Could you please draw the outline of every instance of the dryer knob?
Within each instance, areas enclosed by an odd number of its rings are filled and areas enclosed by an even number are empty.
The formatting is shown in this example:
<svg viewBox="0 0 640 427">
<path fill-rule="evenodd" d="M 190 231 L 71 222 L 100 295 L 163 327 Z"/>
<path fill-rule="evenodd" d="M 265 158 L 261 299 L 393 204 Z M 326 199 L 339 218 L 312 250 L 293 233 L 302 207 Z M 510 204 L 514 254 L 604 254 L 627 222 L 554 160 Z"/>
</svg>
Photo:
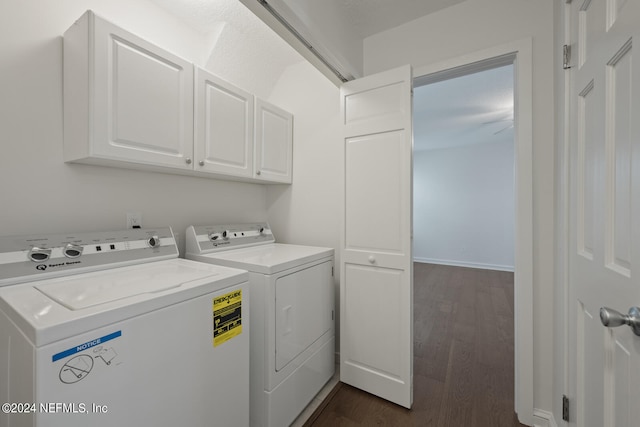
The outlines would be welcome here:
<svg viewBox="0 0 640 427">
<path fill-rule="evenodd" d="M 157 248 L 160 247 L 161 244 L 160 239 L 158 236 L 153 236 L 149 238 L 147 242 L 148 242 L 149 246 L 153 248 Z"/>
<path fill-rule="evenodd" d="M 222 237 L 226 240 L 228 240 L 230 236 L 230 232 L 228 230 L 224 230 L 222 233 Z"/>
<path fill-rule="evenodd" d="M 208 237 L 210 241 L 214 242 L 220 239 L 221 237 L 221 233 L 213 232 L 212 232 L 208 234 Z"/>
<path fill-rule="evenodd" d="M 50 258 L 51 254 L 51 249 L 45 249 L 36 247 L 32 247 L 28 254 L 29 259 L 34 262 L 42 262 L 46 261 Z"/>
</svg>

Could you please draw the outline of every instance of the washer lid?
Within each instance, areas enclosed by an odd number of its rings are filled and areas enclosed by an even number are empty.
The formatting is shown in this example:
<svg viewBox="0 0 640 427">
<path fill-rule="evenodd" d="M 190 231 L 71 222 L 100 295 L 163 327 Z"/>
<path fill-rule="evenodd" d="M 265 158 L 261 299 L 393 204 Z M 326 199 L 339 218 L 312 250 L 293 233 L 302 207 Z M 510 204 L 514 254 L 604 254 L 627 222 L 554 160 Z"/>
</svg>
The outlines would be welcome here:
<svg viewBox="0 0 640 427">
<path fill-rule="evenodd" d="M 333 249 L 329 248 L 274 243 L 270 244 L 241 249 L 231 250 L 198 256 L 191 258 L 206 262 L 211 262 L 231 267 L 244 269 L 253 272 L 265 274 L 274 274 L 310 262 L 329 257 L 333 255 Z"/>
<path fill-rule="evenodd" d="M 246 271 L 177 258 L 173 259 L 100 271 L 9 286 L 0 287 L 0 309 L 25 335 L 37 347 L 104 326 L 183 302 L 233 286 L 239 286 L 249 279 Z"/>
<path fill-rule="evenodd" d="M 112 270 L 88 279 L 84 277 L 73 277 L 59 282 L 39 284 L 34 287 L 48 297 L 71 310 L 77 310 L 142 294 L 152 294 L 183 286 L 183 284 L 193 281 L 208 278 L 213 281 L 218 274 L 217 272 L 197 270 L 181 265 L 164 263 L 149 265 L 141 265 L 134 271 Z"/>
</svg>

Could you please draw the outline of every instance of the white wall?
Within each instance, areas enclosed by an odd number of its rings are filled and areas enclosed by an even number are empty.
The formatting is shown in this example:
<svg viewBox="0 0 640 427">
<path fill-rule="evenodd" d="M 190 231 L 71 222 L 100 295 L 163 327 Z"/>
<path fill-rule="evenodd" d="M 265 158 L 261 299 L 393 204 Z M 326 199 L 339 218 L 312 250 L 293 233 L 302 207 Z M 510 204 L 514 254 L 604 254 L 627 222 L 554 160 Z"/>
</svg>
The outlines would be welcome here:
<svg viewBox="0 0 640 427">
<path fill-rule="evenodd" d="M 553 0 L 468 0 L 449 8 L 365 39 L 364 46 L 364 69 L 366 75 L 408 63 L 416 67 L 429 65 L 526 38 L 531 38 L 533 43 L 533 217 L 534 252 L 533 256 L 534 380 L 534 407 L 543 410 L 552 411 L 553 361 L 553 341 L 554 315 L 553 311 L 554 257 L 554 91 L 554 51 Z"/>
<path fill-rule="evenodd" d="M 268 219 L 278 241 L 296 244 L 330 247 L 335 249 L 335 263 L 336 343 L 336 351 L 339 351 L 339 309 L 339 238 L 341 205 L 339 197 L 341 186 L 341 149 L 339 111 L 339 89 L 309 63 L 305 62 L 288 68 L 282 75 L 269 100 L 294 113 L 293 186 L 268 185 L 267 196 Z"/>
<path fill-rule="evenodd" d="M 514 264 L 514 141 L 507 139 L 499 142 L 473 145 L 462 147 L 414 152 L 414 200 L 413 230 L 414 234 L 414 261 L 512 271 Z"/>
<path fill-rule="evenodd" d="M 88 7 L 107 19 L 174 53 L 202 66 L 216 58 L 214 53 L 243 48 L 240 37 L 234 37 L 232 45 L 212 49 L 210 41 L 150 2 L 143 0 L 68 0 L 61 2 L 45 2 L 37 0 L 5 0 L 0 3 L 0 69 L 2 81 L 0 88 L 0 121 L 2 152 L 0 159 L 0 235 L 73 231 L 125 229 L 126 212 L 140 212 L 143 216 L 143 226 L 172 226 L 180 235 L 180 247 L 184 248 L 184 230 L 190 224 L 254 221 L 267 219 L 266 186 L 261 185 L 85 165 L 65 164 L 62 158 L 63 136 L 62 117 L 62 34 Z M 243 70 L 219 68 L 215 71 L 226 71 L 221 76 L 240 86 L 249 86 L 261 96 L 269 95 L 277 78 L 263 79 L 260 72 L 261 63 L 249 55 L 236 61 Z M 278 39 L 286 49 L 292 49 Z M 246 69 L 254 70 L 248 76 Z"/>
</svg>

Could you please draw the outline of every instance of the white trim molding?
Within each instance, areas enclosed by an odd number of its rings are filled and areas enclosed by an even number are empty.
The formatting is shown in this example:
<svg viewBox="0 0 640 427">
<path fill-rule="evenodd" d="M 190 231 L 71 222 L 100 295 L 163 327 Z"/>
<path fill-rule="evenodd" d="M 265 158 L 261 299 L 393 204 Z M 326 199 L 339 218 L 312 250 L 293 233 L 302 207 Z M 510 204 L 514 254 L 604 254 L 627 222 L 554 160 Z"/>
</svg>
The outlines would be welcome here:
<svg viewBox="0 0 640 427">
<path fill-rule="evenodd" d="M 442 265 L 463 267 L 472 268 L 501 271 L 514 272 L 514 266 L 500 265 L 489 264 L 455 260 L 448 260 L 418 257 L 414 257 L 414 262 L 433 264 Z"/>
<path fill-rule="evenodd" d="M 535 408 L 533 411 L 533 427 L 559 427 L 555 420 L 553 413 L 539 409 Z"/>
</svg>

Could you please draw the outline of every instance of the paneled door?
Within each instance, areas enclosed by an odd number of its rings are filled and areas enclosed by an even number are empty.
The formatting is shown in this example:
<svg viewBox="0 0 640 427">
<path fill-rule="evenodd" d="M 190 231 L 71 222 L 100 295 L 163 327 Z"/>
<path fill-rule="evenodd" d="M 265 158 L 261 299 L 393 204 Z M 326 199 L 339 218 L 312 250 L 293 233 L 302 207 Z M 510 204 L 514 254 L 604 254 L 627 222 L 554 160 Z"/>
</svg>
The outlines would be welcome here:
<svg viewBox="0 0 640 427">
<path fill-rule="evenodd" d="M 624 321 L 632 323 L 636 316 L 625 317 L 631 307 L 640 306 L 640 66 L 633 45 L 640 41 L 640 2 L 633 0 L 572 0 L 570 7 L 571 32 L 570 135 L 570 286 L 569 307 L 570 319 L 569 370 L 570 426 L 625 427 L 637 426 L 640 421 L 640 338 L 626 325 L 612 327 Z"/>
<path fill-rule="evenodd" d="M 341 381 L 408 408 L 412 406 L 413 360 L 413 285 L 411 230 L 412 219 L 412 74 L 410 65 L 345 83 L 341 89 L 344 162 L 344 206 L 341 244 L 340 333 Z"/>
</svg>

